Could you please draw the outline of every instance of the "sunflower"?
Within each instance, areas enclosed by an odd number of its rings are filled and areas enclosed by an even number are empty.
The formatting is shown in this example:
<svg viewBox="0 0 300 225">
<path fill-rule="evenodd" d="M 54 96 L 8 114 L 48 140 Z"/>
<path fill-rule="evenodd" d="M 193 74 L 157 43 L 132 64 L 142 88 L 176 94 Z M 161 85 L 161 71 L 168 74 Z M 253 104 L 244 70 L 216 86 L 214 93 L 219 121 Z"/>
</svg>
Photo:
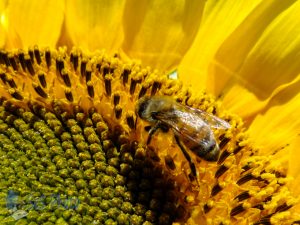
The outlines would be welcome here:
<svg viewBox="0 0 300 225">
<path fill-rule="evenodd" d="M 299 224 L 299 170 L 297 146 L 299 139 L 299 68 L 299 17 L 300 3 L 296 1 L 176 1 L 171 4 L 167 1 L 38 1 L 1 1 L 0 44 L 2 48 L 0 54 L 0 157 L 1 192 L 0 197 L 0 220 L 5 224 L 239 224 Z M 147 145 L 149 123 L 141 120 L 135 112 L 137 102 L 142 96 L 169 95 L 180 104 L 203 110 L 228 122 L 231 128 L 225 130 L 213 130 L 221 151 L 218 162 L 208 162 L 190 153 L 191 159 L 196 167 L 196 176 L 170 131 L 166 133 L 160 131 L 152 137 L 151 143 Z"/>
</svg>

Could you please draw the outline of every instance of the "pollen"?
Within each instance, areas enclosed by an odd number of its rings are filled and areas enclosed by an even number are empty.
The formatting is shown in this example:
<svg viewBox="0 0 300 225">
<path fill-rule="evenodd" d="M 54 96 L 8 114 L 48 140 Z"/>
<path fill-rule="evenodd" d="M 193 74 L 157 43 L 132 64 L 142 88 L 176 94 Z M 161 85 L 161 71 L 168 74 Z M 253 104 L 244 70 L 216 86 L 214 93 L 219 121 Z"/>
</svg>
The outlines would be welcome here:
<svg viewBox="0 0 300 225">
<path fill-rule="evenodd" d="M 286 185 L 289 178 L 283 168 L 274 166 L 272 156 L 258 155 L 258 151 L 249 143 L 241 118 L 226 112 L 218 101 L 205 92 L 193 92 L 182 84 L 180 80 L 170 80 L 168 75 L 141 65 L 138 61 L 125 59 L 116 54 L 111 56 L 102 51 L 87 53 L 77 47 L 69 51 L 65 48 L 52 49 L 35 46 L 26 50 L 0 51 L 0 177 L 1 181 L 0 206 L 0 220 L 8 224 L 13 223 L 18 219 L 18 224 L 137 224 L 145 225 L 158 224 L 297 224 L 300 220 L 300 215 L 293 208 L 298 202 L 297 198 L 293 197 Z M 176 143 L 172 130 L 157 132 L 153 137 L 151 143 L 147 145 L 149 124 L 139 118 L 135 111 L 137 102 L 143 96 L 170 96 L 179 103 L 208 112 L 230 123 L 231 127 L 227 130 L 213 130 L 221 152 L 217 162 L 208 162 L 189 152 L 196 167 L 197 176 L 195 177 L 185 157 Z"/>
</svg>

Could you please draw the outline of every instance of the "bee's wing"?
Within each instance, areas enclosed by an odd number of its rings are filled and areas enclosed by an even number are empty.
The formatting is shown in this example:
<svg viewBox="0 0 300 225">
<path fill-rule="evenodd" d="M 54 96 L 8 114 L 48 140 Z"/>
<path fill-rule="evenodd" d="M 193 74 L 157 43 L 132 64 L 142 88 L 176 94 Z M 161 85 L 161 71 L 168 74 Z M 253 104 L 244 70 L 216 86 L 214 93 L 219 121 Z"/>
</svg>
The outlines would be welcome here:
<svg viewBox="0 0 300 225">
<path fill-rule="evenodd" d="M 191 141 L 196 144 L 208 145 L 207 140 L 208 140 L 207 136 L 213 135 L 212 132 L 206 122 L 201 118 L 199 114 L 193 112 L 188 110 L 189 109 L 186 109 L 182 110 L 177 110 L 162 112 L 160 112 L 156 114 L 156 118 L 169 126 L 173 129 L 175 133 L 184 138 Z"/>
<path fill-rule="evenodd" d="M 205 123 L 209 125 L 210 127 L 218 129 L 228 129 L 230 128 L 230 124 L 227 122 L 217 117 L 212 114 L 206 112 L 202 110 L 189 107 L 190 106 L 184 106 L 186 107 L 191 111 L 195 112 L 194 113 L 199 115 Z"/>
</svg>

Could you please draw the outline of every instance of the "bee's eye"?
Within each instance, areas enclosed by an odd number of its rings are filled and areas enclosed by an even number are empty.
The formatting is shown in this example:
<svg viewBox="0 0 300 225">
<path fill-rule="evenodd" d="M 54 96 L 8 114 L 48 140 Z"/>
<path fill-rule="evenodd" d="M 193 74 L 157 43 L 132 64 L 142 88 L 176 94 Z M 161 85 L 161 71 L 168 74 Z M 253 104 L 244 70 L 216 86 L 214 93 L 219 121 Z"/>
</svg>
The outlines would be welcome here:
<svg viewBox="0 0 300 225">
<path fill-rule="evenodd" d="M 157 119 L 158 112 L 151 112 L 151 116 L 153 119 Z"/>
</svg>

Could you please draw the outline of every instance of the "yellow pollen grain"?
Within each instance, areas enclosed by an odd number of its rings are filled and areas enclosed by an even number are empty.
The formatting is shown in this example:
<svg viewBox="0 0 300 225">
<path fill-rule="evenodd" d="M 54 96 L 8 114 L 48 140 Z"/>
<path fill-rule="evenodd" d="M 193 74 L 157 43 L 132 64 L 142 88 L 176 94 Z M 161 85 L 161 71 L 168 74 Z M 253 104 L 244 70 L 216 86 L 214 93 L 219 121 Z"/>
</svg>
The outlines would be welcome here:
<svg viewBox="0 0 300 225">
<path fill-rule="evenodd" d="M 210 199 L 207 203 L 207 204 L 209 207 L 213 207 L 214 205 L 214 201 Z"/>
</svg>

